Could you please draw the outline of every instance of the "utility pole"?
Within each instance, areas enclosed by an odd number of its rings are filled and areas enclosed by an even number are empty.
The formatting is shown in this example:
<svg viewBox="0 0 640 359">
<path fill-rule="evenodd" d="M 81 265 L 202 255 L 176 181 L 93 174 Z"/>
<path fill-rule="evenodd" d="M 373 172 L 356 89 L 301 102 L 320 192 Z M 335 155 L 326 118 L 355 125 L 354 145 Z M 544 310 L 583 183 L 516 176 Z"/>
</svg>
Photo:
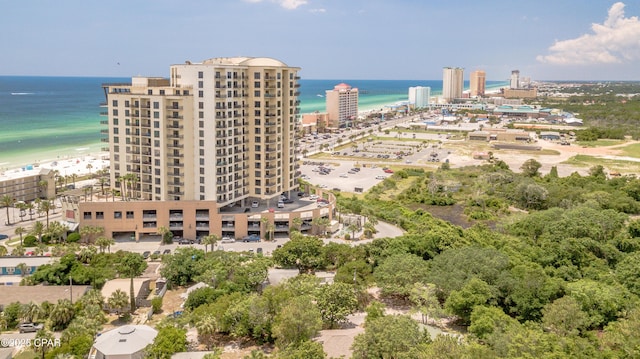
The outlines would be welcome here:
<svg viewBox="0 0 640 359">
<path fill-rule="evenodd" d="M 70 300 L 71 304 L 73 304 L 73 300 L 72 287 L 73 283 L 72 285 L 72 279 L 73 278 L 69 277 L 70 287 Z"/>
</svg>

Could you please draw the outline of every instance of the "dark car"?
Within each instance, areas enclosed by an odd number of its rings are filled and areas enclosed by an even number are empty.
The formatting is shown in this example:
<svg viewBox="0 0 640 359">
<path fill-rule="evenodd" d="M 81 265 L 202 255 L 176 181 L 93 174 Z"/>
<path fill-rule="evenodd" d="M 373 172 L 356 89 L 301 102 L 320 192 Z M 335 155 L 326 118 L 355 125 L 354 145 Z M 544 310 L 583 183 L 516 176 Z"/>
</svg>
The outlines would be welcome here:
<svg viewBox="0 0 640 359">
<path fill-rule="evenodd" d="M 42 324 L 28 323 L 23 323 L 19 325 L 19 332 L 22 333 L 36 332 L 41 329 L 43 329 L 43 325 Z"/>
<path fill-rule="evenodd" d="M 243 237 L 242 240 L 244 242 L 258 242 L 260 241 L 260 237 L 258 235 L 254 234 L 250 234 L 250 235 Z"/>
<path fill-rule="evenodd" d="M 162 253 L 158 250 L 157 250 L 153 252 L 154 257 L 155 256 L 158 256 Z"/>
<path fill-rule="evenodd" d="M 185 238 L 183 238 L 178 241 L 179 244 L 184 245 L 194 244 L 194 240 L 189 239 Z"/>
<path fill-rule="evenodd" d="M 151 252 L 149 251 L 144 251 L 142 255 L 144 259 L 146 259 L 150 256 Z"/>
<path fill-rule="evenodd" d="M 303 197 L 307 194 L 305 192 L 301 191 L 297 193 L 298 197 Z"/>
<path fill-rule="evenodd" d="M 8 239 L 9 237 L 9 236 L 4 234 L 0 234 L 0 240 Z"/>
<path fill-rule="evenodd" d="M 294 200 L 289 198 L 286 199 L 285 200 L 284 198 L 283 203 L 287 204 L 294 203 Z"/>
<path fill-rule="evenodd" d="M 163 256 L 165 254 L 170 254 L 171 252 L 171 250 L 170 249 L 166 249 L 162 252 Z"/>
</svg>

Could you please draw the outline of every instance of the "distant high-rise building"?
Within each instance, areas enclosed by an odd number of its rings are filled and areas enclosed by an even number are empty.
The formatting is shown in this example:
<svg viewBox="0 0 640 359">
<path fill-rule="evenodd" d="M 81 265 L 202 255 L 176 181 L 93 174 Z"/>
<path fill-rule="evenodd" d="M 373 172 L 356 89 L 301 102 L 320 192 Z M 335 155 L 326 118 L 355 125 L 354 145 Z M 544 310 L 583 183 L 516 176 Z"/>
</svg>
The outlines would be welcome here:
<svg viewBox="0 0 640 359">
<path fill-rule="evenodd" d="M 485 71 L 479 70 L 475 70 L 477 71 L 472 72 L 470 76 L 470 96 L 484 96 L 485 93 L 486 75 Z"/>
<path fill-rule="evenodd" d="M 346 127 L 350 122 L 358 116 L 358 88 L 352 88 L 349 84 L 342 83 L 335 86 L 333 90 L 326 90 L 326 112 L 328 113 L 329 127 L 334 128 Z"/>
<path fill-rule="evenodd" d="M 520 74 L 519 70 L 513 70 L 511 73 L 510 84 L 510 88 L 512 89 L 516 89 L 520 88 Z"/>
<path fill-rule="evenodd" d="M 408 93 L 408 98 L 410 105 L 417 109 L 429 107 L 430 98 L 430 94 L 431 88 L 427 87 L 418 86 L 416 87 L 410 87 Z"/>
<path fill-rule="evenodd" d="M 445 67 L 443 70 L 443 79 L 442 96 L 444 100 L 449 101 L 457 98 L 461 98 L 464 86 L 463 68 L 456 67 L 458 68 Z"/>
</svg>

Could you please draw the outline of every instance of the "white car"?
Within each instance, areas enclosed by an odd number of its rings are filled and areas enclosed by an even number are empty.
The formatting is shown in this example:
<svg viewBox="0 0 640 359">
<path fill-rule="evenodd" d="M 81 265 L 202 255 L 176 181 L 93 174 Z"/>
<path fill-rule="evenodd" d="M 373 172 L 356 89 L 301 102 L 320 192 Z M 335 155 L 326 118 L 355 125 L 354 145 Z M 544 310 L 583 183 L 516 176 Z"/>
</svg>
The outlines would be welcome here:
<svg viewBox="0 0 640 359">
<path fill-rule="evenodd" d="M 284 203 L 281 199 L 281 201 L 278 201 L 277 206 L 279 208 L 284 208 L 285 206 L 284 207 Z"/>
<path fill-rule="evenodd" d="M 235 239 L 234 239 L 230 237 L 222 237 L 221 241 L 219 242 L 224 243 L 235 243 Z"/>
<path fill-rule="evenodd" d="M 258 208 L 259 206 L 259 202 L 257 201 L 252 201 L 251 207 L 254 208 Z"/>
<path fill-rule="evenodd" d="M 348 174 L 344 173 L 346 174 L 341 174 L 340 177 L 343 178 L 348 178 Z"/>
<path fill-rule="evenodd" d="M 382 180 L 386 179 L 386 177 L 381 175 L 379 175 L 374 178 L 378 180 Z"/>
<path fill-rule="evenodd" d="M 318 199 L 318 196 L 314 194 L 313 194 L 309 196 L 309 200 L 310 200 L 314 201 Z"/>
</svg>

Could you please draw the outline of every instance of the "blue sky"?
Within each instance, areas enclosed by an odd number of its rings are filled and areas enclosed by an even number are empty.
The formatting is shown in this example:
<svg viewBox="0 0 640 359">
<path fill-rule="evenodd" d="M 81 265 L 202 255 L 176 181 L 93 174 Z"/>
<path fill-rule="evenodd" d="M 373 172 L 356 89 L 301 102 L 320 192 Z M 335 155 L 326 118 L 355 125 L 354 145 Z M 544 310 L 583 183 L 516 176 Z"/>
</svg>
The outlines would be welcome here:
<svg viewBox="0 0 640 359">
<path fill-rule="evenodd" d="M 89 1 L 85 0 L 41 1 L 16 1 L 0 0 L 0 41 L 2 48 L 0 59 L 0 75 L 105 76 L 168 76 L 169 66 L 189 60 L 195 62 L 214 57 L 241 56 L 274 57 L 292 66 L 302 67 L 301 77 L 311 79 L 400 79 L 437 80 L 442 78 L 442 66 L 465 67 L 465 79 L 474 69 L 486 70 L 488 80 L 506 80 L 513 69 L 535 80 L 640 80 L 640 1 L 537 0 L 533 1 L 499 0 L 470 1 L 424 0 L 213 0 L 150 1 L 130 0 Z"/>
</svg>

